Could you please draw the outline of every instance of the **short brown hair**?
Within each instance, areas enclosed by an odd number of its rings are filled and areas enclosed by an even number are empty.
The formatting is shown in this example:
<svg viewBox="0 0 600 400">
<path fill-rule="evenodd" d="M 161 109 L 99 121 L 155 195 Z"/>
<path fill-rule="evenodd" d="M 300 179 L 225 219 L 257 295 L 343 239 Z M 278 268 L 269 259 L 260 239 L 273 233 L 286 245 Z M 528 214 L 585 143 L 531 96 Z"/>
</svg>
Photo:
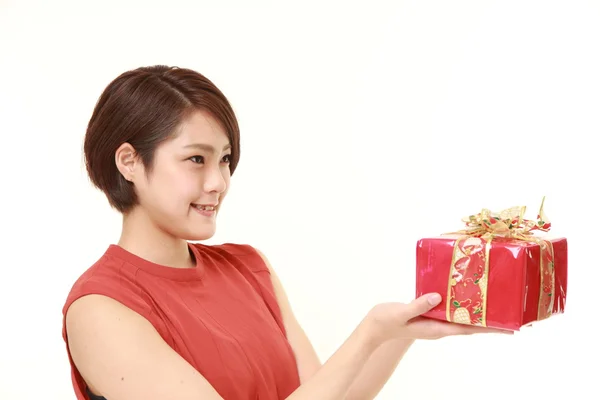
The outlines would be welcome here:
<svg viewBox="0 0 600 400">
<path fill-rule="evenodd" d="M 119 146 L 126 142 L 132 145 L 148 170 L 152 169 L 155 150 L 157 146 L 173 135 L 180 124 L 189 114 L 197 110 L 207 111 L 220 123 L 227 134 L 232 148 L 231 160 L 229 167 L 232 175 L 235 170 L 240 157 L 239 128 L 234 111 L 223 93 L 208 79 L 198 72 L 189 69 L 159 65 L 139 68 L 125 72 L 112 81 L 105 89 L 98 100 L 88 125 L 84 141 L 84 155 L 87 172 L 93 185 L 105 193 L 111 206 L 120 212 L 127 212 L 137 204 L 138 200 L 132 184 L 124 179 L 116 166 L 115 153 Z"/>
</svg>

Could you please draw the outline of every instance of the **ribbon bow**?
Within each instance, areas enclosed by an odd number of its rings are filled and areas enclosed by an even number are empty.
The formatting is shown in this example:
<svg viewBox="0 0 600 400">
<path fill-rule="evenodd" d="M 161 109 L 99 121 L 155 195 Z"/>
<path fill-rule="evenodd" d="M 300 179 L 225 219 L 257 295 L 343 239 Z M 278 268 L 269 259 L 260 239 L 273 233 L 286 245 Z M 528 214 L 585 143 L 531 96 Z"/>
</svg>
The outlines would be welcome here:
<svg viewBox="0 0 600 400">
<path fill-rule="evenodd" d="M 462 218 L 467 228 L 458 232 L 459 233 L 478 237 L 489 236 L 500 236 L 512 238 L 524 238 L 531 235 L 536 231 L 548 232 L 551 227 L 551 223 L 544 213 L 543 208 L 545 198 L 544 196 L 537 217 L 537 221 L 526 219 L 524 217 L 527 206 L 517 206 L 506 209 L 499 212 L 493 212 L 487 209 L 483 209 L 480 213 Z"/>
</svg>

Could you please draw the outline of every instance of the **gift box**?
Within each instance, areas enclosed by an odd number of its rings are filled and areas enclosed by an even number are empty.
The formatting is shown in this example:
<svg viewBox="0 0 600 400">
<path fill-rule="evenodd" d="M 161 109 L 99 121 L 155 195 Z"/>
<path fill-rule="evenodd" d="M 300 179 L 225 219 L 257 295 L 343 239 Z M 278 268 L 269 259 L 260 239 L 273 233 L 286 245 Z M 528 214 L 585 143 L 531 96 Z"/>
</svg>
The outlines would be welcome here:
<svg viewBox="0 0 600 400">
<path fill-rule="evenodd" d="M 416 252 L 416 297 L 432 292 L 441 293 L 443 302 L 422 316 L 456 323 L 497 328 L 518 331 L 522 327 L 564 312 L 567 294 L 568 247 L 566 237 L 549 238 L 546 234 L 552 227 L 543 210 L 543 200 L 536 221 L 523 219 L 526 207 L 515 207 L 495 213 L 484 208 L 480 213 L 463 218 L 465 229 L 418 240 Z"/>
</svg>

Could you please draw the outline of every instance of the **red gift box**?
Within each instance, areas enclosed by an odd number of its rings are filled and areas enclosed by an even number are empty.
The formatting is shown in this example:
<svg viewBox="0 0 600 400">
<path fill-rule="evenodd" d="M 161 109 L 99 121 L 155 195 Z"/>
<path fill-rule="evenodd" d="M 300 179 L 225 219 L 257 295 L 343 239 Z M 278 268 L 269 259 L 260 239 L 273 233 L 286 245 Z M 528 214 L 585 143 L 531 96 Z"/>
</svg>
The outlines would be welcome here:
<svg viewBox="0 0 600 400">
<path fill-rule="evenodd" d="M 567 276 L 568 258 L 567 239 L 563 237 L 551 239 L 536 235 L 535 231 L 547 232 L 551 226 L 543 213 L 543 200 L 537 221 L 523 219 L 525 207 L 514 207 L 495 214 L 485 209 L 480 213 L 463 219 L 467 226 L 464 230 L 434 237 L 420 239 L 417 244 L 416 259 L 416 297 L 432 292 L 441 293 L 442 302 L 423 316 L 445 321 L 517 331 L 523 326 L 564 312 L 567 292 Z"/>
</svg>

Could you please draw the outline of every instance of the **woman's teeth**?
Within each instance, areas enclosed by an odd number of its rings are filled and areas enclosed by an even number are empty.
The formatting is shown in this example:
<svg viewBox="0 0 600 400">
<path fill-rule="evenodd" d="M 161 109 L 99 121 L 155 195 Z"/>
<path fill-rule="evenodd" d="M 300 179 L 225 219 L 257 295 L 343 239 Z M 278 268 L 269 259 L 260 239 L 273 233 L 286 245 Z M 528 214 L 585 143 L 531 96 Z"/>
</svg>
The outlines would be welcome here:
<svg viewBox="0 0 600 400">
<path fill-rule="evenodd" d="M 214 206 L 210 206 L 198 205 L 194 204 L 194 208 L 195 207 L 201 210 L 212 211 L 216 208 Z"/>
</svg>

